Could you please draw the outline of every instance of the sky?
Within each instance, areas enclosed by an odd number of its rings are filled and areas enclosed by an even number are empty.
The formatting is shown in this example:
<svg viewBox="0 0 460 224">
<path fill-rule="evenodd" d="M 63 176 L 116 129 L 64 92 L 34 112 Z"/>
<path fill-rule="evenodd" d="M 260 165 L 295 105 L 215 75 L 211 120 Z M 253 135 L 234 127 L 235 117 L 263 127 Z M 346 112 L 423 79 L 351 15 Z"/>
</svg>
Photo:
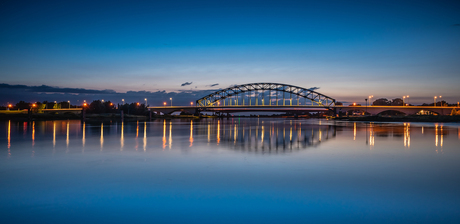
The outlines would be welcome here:
<svg viewBox="0 0 460 224">
<path fill-rule="evenodd" d="M 0 1 L 0 84 L 0 104 L 22 100 L 28 101 L 59 100 L 70 99 L 75 102 L 105 98 L 117 102 L 124 98 L 140 101 L 147 97 L 152 98 L 150 102 L 161 105 L 163 101 L 174 95 L 179 103 L 193 101 L 210 92 L 237 84 L 260 82 L 284 83 L 308 88 L 319 87 L 317 91 L 343 102 L 363 102 L 370 94 L 377 98 L 393 98 L 409 95 L 413 103 L 431 103 L 435 94 L 452 103 L 460 100 L 460 1 L 248 1 L 11 1 Z M 42 85 L 61 91 L 44 92 L 39 90 Z"/>
</svg>

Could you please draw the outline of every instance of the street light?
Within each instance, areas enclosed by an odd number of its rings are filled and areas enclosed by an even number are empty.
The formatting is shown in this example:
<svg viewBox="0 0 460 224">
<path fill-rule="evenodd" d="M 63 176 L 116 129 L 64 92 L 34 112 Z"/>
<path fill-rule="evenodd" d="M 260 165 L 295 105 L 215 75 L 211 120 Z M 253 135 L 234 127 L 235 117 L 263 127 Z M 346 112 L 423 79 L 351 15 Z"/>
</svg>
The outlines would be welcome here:
<svg viewBox="0 0 460 224">
<path fill-rule="evenodd" d="M 145 106 L 147 106 L 147 98 L 143 99 L 145 100 Z"/>
<path fill-rule="evenodd" d="M 69 110 L 70 108 L 70 101 L 67 101 L 69 105 Z"/>
<path fill-rule="evenodd" d="M 372 106 L 371 101 L 371 99 L 375 96 L 371 95 L 367 98 L 369 98 L 369 106 Z"/>
<path fill-rule="evenodd" d="M 124 106 L 125 102 L 124 104 L 124 99 L 122 99 L 122 103 Z"/>
<path fill-rule="evenodd" d="M 164 106 L 166 106 L 166 102 L 164 102 Z"/>
<path fill-rule="evenodd" d="M 434 107 L 436 107 L 436 100 L 437 96 L 434 96 Z"/>
<path fill-rule="evenodd" d="M 171 108 L 172 106 L 172 98 L 170 98 L 171 104 Z"/>
<path fill-rule="evenodd" d="M 440 106 L 442 107 L 443 106 L 442 103 L 442 98 L 441 100 L 442 96 L 439 96 L 440 100 Z"/>
<path fill-rule="evenodd" d="M 191 102 L 190 105 L 193 106 L 193 102 Z"/>
</svg>

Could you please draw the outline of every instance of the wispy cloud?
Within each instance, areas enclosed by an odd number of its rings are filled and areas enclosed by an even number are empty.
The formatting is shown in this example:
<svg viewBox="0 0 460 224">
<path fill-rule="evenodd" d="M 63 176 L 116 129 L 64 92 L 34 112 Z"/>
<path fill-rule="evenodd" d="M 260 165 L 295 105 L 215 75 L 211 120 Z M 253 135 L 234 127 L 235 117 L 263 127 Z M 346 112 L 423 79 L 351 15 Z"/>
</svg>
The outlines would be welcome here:
<svg viewBox="0 0 460 224">
<path fill-rule="evenodd" d="M 28 102 L 45 101 L 56 101 L 60 102 L 65 101 L 71 101 L 71 104 L 75 105 L 79 105 L 85 100 L 89 102 L 102 99 L 116 103 L 121 103 L 121 99 L 125 99 L 125 102 L 143 102 L 146 97 L 150 105 L 162 105 L 172 97 L 177 105 L 187 105 L 192 102 L 215 91 L 216 90 L 182 90 L 174 92 L 166 92 L 165 90 L 153 91 L 129 91 L 125 93 L 113 91 L 114 90 L 98 90 L 78 88 L 66 88 L 54 87 L 45 85 L 39 86 L 13 85 L 4 84 L 0 84 L 0 105 L 6 105 L 7 102 L 11 103 L 18 102 L 21 100 Z"/>
<path fill-rule="evenodd" d="M 186 83 L 182 83 L 181 86 L 185 86 L 190 85 L 193 83 L 191 82 L 184 82 Z"/>
<path fill-rule="evenodd" d="M 218 83 L 214 83 L 216 84 L 206 85 L 208 87 L 213 87 L 219 85 Z"/>
</svg>

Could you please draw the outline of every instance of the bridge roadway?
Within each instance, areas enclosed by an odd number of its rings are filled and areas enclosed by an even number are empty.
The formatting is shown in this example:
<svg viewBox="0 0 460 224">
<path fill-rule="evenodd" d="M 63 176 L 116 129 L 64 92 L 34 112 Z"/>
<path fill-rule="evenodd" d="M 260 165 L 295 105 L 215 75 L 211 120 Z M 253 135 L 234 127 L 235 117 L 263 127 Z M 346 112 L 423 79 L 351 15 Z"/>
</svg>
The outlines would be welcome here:
<svg viewBox="0 0 460 224">
<path fill-rule="evenodd" d="M 332 106 L 327 108 L 321 106 L 303 105 L 281 106 L 259 106 L 237 105 L 233 105 L 231 106 L 199 107 L 200 106 L 170 106 L 148 107 L 151 111 L 160 112 L 164 114 L 172 114 L 170 113 L 181 111 L 193 114 L 198 111 L 203 112 L 217 112 L 226 113 L 249 112 L 288 112 L 292 113 L 313 112 L 324 112 L 330 110 L 334 111 L 337 113 L 341 112 L 345 113 L 349 111 L 357 111 L 366 112 L 372 115 L 376 115 L 385 111 L 398 111 L 408 115 L 416 114 L 421 111 L 429 111 L 441 115 L 450 115 L 453 109 L 460 110 L 460 107 L 420 106 Z"/>
</svg>

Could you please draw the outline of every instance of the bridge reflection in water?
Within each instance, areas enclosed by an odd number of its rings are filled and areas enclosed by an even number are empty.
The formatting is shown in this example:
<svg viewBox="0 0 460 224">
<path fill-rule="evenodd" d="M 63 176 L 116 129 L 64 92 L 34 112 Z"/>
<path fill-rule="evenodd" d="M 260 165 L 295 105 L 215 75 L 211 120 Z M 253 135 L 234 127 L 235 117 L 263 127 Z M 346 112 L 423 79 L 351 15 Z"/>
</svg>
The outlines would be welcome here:
<svg viewBox="0 0 460 224">
<path fill-rule="evenodd" d="M 4 128 L 0 130 L 0 134 L 6 137 L 4 146 L 7 150 L 8 157 L 21 147 L 25 149 L 28 143 L 32 150 L 32 155 L 36 154 L 34 149 L 38 143 L 42 149 L 52 148 L 52 154 L 64 148 L 66 153 L 73 151 L 77 148 L 83 153 L 87 150 L 111 151 L 115 148 L 121 151 L 128 150 L 133 150 L 137 151 L 140 143 L 144 152 L 157 149 L 170 150 L 179 149 L 183 150 L 202 147 L 204 145 L 222 148 L 229 148 L 240 151 L 272 153 L 270 152 L 287 152 L 315 147 L 340 135 L 340 142 L 347 140 L 362 142 L 369 146 L 370 151 L 377 146 L 384 146 L 390 141 L 400 142 L 403 148 L 410 149 L 414 142 L 420 144 L 427 144 L 433 146 L 435 153 L 444 153 L 443 148 L 446 143 L 460 140 L 460 128 L 435 124 L 395 123 L 391 124 L 355 122 L 336 122 L 317 120 L 248 119 L 232 119 L 228 120 L 210 119 L 203 120 L 165 120 L 150 122 L 113 122 L 90 124 L 78 120 L 56 121 L 35 121 L 29 122 L 7 121 L 0 123 Z M 448 138 L 451 131 L 456 133 Z M 175 143 L 173 148 L 173 139 Z"/>
<path fill-rule="evenodd" d="M 304 149 L 316 146 L 327 140 L 336 136 L 336 130 L 335 126 L 331 125 L 324 126 L 320 125 L 303 124 L 297 121 L 278 121 L 238 119 L 230 122 L 218 120 L 211 120 L 206 123 L 207 128 L 195 128 L 195 136 L 207 136 L 207 140 L 208 144 L 224 145 L 236 150 L 260 152 L 283 152 Z M 194 140 L 193 121 L 190 126 L 190 146 L 192 146 Z"/>
</svg>

